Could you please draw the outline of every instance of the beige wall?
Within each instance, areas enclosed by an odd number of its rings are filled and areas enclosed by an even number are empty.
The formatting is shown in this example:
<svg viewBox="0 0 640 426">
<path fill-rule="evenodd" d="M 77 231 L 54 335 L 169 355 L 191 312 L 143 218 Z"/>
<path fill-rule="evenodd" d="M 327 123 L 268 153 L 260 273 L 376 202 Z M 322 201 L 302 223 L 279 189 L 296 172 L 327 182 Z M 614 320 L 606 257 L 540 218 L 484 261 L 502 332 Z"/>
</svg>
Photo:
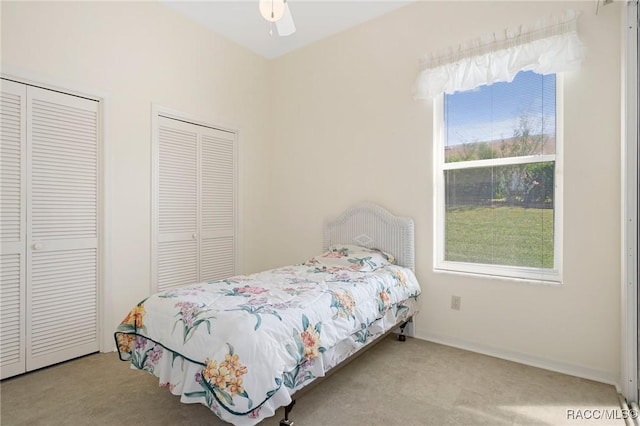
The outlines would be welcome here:
<svg viewBox="0 0 640 426">
<path fill-rule="evenodd" d="M 111 253 L 110 281 L 106 287 L 105 338 L 112 345 L 112 331 L 132 306 L 150 293 L 151 104 L 154 103 L 215 122 L 234 125 L 240 130 L 243 216 L 243 255 L 245 270 L 255 270 L 264 265 L 261 257 L 267 197 L 265 183 L 269 178 L 267 139 L 269 122 L 266 117 L 268 95 L 264 81 L 268 71 L 267 61 L 156 3 L 146 2 L 8 2 L 2 1 L 2 72 L 10 71 L 42 81 L 51 81 L 64 86 L 100 91 L 108 96 L 107 144 L 110 152 L 111 200 L 109 204 Z"/>
<path fill-rule="evenodd" d="M 133 303 L 146 296 L 149 290 L 150 214 L 150 103 L 237 125 L 241 132 L 244 271 L 248 272 L 307 259 L 320 251 L 322 220 L 361 200 L 379 202 L 394 213 L 414 217 L 416 225 L 417 274 L 424 288 L 416 335 L 611 382 L 618 380 L 620 366 L 619 257 L 620 212 L 619 185 L 619 101 L 620 3 L 602 8 L 596 17 L 593 2 L 419 2 L 269 63 L 155 3 L 12 3 L 2 1 L 2 65 L 30 76 L 107 93 L 110 102 L 108 131 L 111 160 L 111 280 L 107 289 L 106 336 Z M 569 7 L 583 11 L 579 32 L 589 51 L 581 70 L 565 77 L 565 171 L 564 284 L 557 287 L 433 272 L 432 104 L 410 97 L 420 56 L 489 32 L 556 14 Z M 462 297 L 462 311 L 448 309 L 452 293 Z"/>
<path fill-rule="evenodd" d="M 593 2 L 499 2 L 419 2 L 274 61 L 272 67 L 273 83 L 277 94 L 273 152 L 272 209 L 272 238 L 286 243 L 272 247 L 271 265 L 300 261 L 320 251 L 322 220 L 361 200 L 377 201 L 394 213 L 414 217 L 416 225 L 417 274 L 424 290 L 420 302 L 422 310 L 416 322 L 416 335 L 610 382 L 618 381 L 620 365 L 619 256 L 620 213 L 619 184 L 620 4 L 602 7 L 596 17 Z M 553 286 L 433 272 L 433 212 L 432 103 L 412 100 L 411 92 L 420 56 L 495 31 L 561 13 L 566 7 L 583 11 L 578 30 L 589 52 L 580 71 L 565 75 L 564 284 Z M 462 297 L 462 311 L 450 310 L 450 297 L 455 294 Z"/>
</svg>

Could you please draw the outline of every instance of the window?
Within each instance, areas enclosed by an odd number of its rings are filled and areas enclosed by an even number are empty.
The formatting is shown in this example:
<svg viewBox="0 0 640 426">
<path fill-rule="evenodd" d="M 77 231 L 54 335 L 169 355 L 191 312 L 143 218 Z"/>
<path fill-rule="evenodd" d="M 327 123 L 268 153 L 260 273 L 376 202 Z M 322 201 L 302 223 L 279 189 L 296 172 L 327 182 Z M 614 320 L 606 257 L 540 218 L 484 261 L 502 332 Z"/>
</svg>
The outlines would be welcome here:
<svg viewBox="0 0 640 426">
<path fill-rule="evenodd" d="M 436 180 L 436 255 L 435 264 L 437 269 L 517 278 L 560 282 L 561 229 L 561 184 L 560 179 L 561 135 L 557 113 L 560 109 L 558 80 L 555 74 L 543 75 L 528 71 L 518 72 L 512 82 L 487 85 L 472 90 L 443 95 L 436 100 Z"/>
</svg>

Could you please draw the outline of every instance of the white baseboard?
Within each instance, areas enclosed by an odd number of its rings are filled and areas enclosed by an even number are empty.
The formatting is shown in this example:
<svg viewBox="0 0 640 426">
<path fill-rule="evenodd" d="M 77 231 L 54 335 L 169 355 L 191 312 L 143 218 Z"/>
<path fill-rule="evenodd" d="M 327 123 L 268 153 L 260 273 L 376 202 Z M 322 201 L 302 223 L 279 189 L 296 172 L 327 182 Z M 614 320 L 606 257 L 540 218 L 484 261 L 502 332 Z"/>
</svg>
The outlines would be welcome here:
<svg viewBox="0 0 640 426">
<path fill-rule="evenodd" d="M 621 389 L 618 378 L 615 374 L 608 372 L 575 365 L 563 362 L 530 355 L 502 348 L 494 347 L 475 342 L 468 341 L 449 336 L 440 335 L 433 333 L 418 333 L 417 338 L 482 354 L 523 364 L 548 370 L 608 384 L 615 386 L 617 392 L 619 393 Z"/>
</svg>

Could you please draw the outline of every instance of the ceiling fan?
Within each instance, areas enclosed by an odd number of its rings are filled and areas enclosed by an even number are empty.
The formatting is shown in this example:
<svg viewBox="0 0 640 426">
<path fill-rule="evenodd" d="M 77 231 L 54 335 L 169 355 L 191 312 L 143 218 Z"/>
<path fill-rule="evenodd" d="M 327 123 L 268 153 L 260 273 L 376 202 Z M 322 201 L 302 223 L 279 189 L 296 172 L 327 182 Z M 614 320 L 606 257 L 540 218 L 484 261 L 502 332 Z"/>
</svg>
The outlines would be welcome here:
<svg viewBox="0 0 640 426">
<path fill-rule="evenodd" d="M 259 9 L 262 16 L 268 21 L 272 23 L 271 25 L 270 34 L 273 35 L 273 25 L 275 22 L 276 31 L 279 36 L 288 36 L 295 33 L 296 29 L 289 7 L 287 0 L 259 0 Z"/>
</svg>

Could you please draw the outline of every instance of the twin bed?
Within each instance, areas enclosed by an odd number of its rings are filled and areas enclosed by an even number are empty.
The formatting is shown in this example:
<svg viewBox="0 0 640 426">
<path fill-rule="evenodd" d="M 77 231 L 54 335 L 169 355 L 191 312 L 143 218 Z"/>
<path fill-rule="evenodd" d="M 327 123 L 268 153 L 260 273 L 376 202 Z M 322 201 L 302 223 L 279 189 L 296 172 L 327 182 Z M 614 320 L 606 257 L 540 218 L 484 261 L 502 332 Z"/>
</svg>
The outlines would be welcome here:
<svg viewBox="0 0 640 426">
<path fill-rule="evenodd" d="M 414 233 L 412 219 L 394 216 L 379 206 L 367 203 L 348 209 L 335 220 L 325 222 L 322 254 L 303 263 L 245 276 L 232 277 L 224 280 L 183 286 L 152 295 L 135 306 L 114 333 L 121 360 L 131 362 L 132 368 L 144 370 L 158 377 L 162 387 L 166 387 L 184 403 L 203 403 L 222 420 L 238 425 L 253 425 L 274 414 L 279 407 L 285 407 L 285 418 L 280 425 L 290 424 L 288 415 L 297 397 L 308 387 L 353 358 L 394 328 L 403 327 L 418 312 L 417 299 L 420 289 L 414 274 Z"/>
</svg>

